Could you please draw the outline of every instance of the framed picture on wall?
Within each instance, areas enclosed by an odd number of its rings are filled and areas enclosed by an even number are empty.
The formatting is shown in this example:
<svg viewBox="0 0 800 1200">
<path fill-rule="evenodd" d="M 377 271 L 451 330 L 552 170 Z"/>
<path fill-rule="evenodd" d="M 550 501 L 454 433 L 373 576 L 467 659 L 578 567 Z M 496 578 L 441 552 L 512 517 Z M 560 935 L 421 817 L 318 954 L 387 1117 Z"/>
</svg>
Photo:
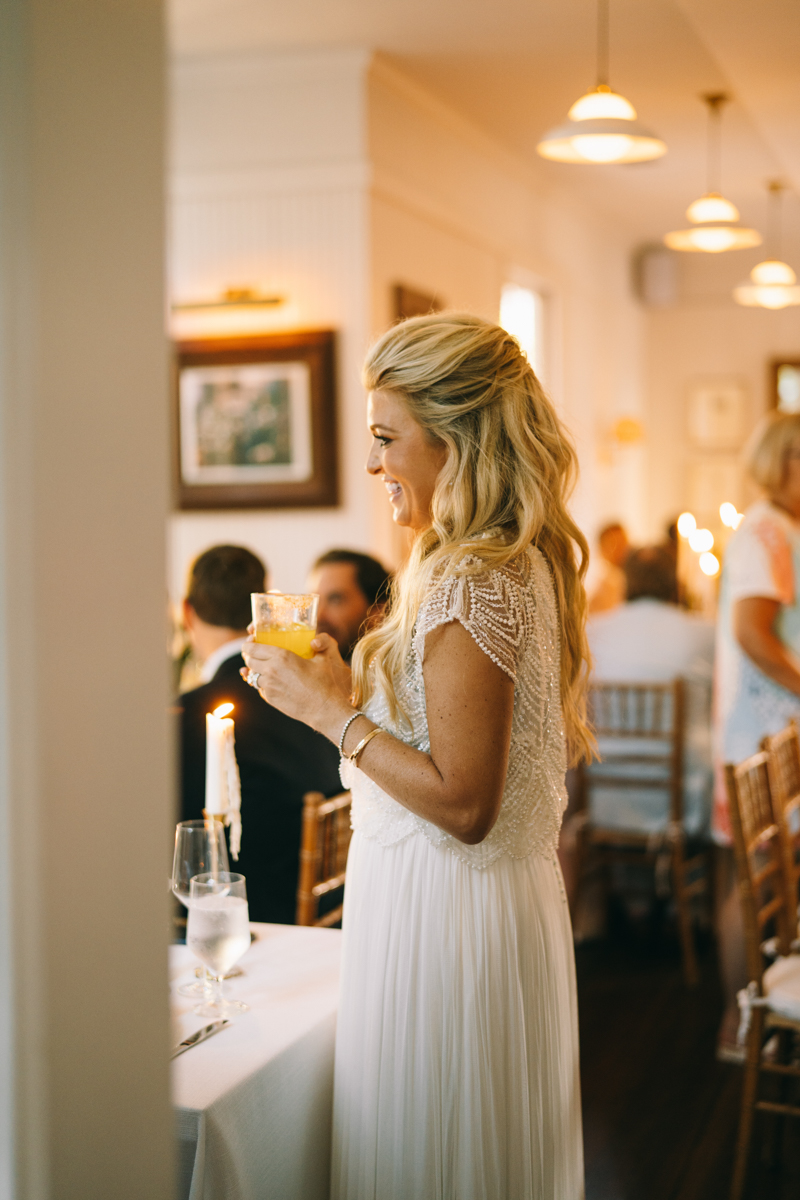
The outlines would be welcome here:
<svg viewBox="0 0 800 1200">
<path fill-rule="evenodd" d="M 394 321 L 397 322 L 418 316 L 422 316 L 441 311 L 445 304 L 439 296 L 427 293 L 403 284 L 396 284 L 393 288 L 393 309 Z"/>
<path fill-rule="evenodd" d="M 298 331 L 267 335 L 182 341 L 175 346 L 175 447 L 177 504 L 180 509 L 248 508 L 330 506 L 338 504 L 334 335 L 332 331 Z"/>
<path fill-rule="evenodd" d="M 746 434 L 747 392 L 743 382 L 735 378 L 722 377 L 697 381 L 690 388 L 688 400 L 688 429 L 691 441 L 696 448 L 710 450 L 731 450 L 740 448 Z"/>
</svg>

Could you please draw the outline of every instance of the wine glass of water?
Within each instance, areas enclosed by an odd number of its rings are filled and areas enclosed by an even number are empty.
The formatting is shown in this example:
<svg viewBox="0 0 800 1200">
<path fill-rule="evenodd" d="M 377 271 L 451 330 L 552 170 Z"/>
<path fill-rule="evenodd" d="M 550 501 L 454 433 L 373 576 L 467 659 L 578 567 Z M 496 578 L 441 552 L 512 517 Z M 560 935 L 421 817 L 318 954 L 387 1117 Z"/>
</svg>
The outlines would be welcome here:
<svg viewBox="0 0 800 1200">
<path fill-rule="evenodd" d="M 187 932 L 187 945 L 206 966 L 211 976 L 211 998 L 193 1009 L 197 1015 L 213 1018 L 232 1016 L 249 1010 L 247 1004 L 223 999 L 223 981 L 226 974 L 251 945 L 248 908 L 244 875 L 220 870 L 219 874 L 203 873 L 191 879 Z"/>
<path fill-rule="evenodd" d="M 203 873 L 217 874 L 221 871 L 229 871 L 229 865 L 224 828 L 222 822 L 212 819 L 184 821 L 178 824 L 176 830 L 171 889 L 176 898 L 188 909 L 190 901 L 190 883 L 192 878 Z M 194 983 L 181 986 L 178 990 L 180 994 L 200 998 L 210 995 L 210 987 L 206 980 L 206 971 L 204 966 L 202 979 Z"/>
</svg>

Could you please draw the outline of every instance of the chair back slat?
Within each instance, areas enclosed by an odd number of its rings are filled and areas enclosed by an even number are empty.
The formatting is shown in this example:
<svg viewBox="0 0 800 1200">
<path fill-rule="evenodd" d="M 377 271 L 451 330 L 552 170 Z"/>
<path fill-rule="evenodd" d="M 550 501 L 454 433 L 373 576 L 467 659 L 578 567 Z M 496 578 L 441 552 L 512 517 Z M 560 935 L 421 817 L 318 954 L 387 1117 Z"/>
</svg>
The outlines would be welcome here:
<svg viewBox="0 0 800 1200">
<path fill-rule="evenodd" d="M 683 682 L 678 679 L 665 684 L 597 682 L 590 685 L 588 701 L 589 715 L 595 734 L 605 737 L 658 739 L 671 742 L 676 729 L 680 724 L 676 697 L 680 692 L 682 705 Z"/>
<path fill-rule="evenodd" d="M 587 711 L 597 738 L 615 740 L 618 745 L 602 748 L 603 775 L 591 776 L 591 785 L 599 788 L 650 789 L 670 792 L 670 822 L 675 826 L 682 826 L 683 806 L 683 757 L 684 685 L 680 677 L 666 683 L 633 683 L 599 682 L 590 684 Z M 635 768 L 657 765 L 668 767 L 668 777 L 654 778 Z M 627 750 L 624 743 L 650 742 L 650 753 L 639 753 L 633 745 Z M 623 774 L 617 777 L 611 771 L 614 765 L 622 766 Z"/>
<path fill-rule="evenodd" d="M 303 822 L 296 918 L 297 925 L 329 926 L 336 923 L 342 916 L 342 905 L 319 917 L 319 902 L 321 897 L 343 886 L 345 882 L 347 855 L 352 834 L 350 823 L 351 793 L 346 792 L 327 800 L 320 792 L 309 792 L 304 798 Z"/>
<path fill-rule="evenodd" d="M 760 984 L 764 966 L 760 947 L 766 936 L 774 932 L 780 954 L 788 953 L 792 935 L 783 870 L 782 851 L 778 828 L 774 818 L 767 753 L 762 751 L 745 760 L 737 766 L 727 765 L 725 770 L 744 927 L 749 978 Z"/>
<path fill-rule="evenodd" d="M 800 736 L 796 722 L 792 719 L 785 729 L 775 735 L 763 739 L 762 746 L 768 756 L 768 765 L 774 818 L 781 844 L 786 884 L 789 893 L 787 902 L 791 911 L 796 911 L 800 897 Z"/>
</svg>

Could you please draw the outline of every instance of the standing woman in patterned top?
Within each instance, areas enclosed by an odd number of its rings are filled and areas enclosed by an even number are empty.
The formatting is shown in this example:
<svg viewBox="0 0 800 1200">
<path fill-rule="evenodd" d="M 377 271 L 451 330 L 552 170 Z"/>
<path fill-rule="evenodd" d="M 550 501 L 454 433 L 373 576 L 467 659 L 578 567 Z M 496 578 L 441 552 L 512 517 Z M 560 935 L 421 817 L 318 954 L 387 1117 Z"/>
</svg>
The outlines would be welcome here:
<svg viewBox="0 0 800 1200">
<path fill-rule="evenodd" d="M 414 531 L 414 545 L 395 585 L 389 616 L 356 648 L 351 678 L 330 638 L 319 636 L 313 661 L 255 643 L 245 645 L 250 680 L 270 703 L 327 735 L 343 753 L 342 779 L 352 790 L 353 829 L 346 888 L 341 999 L 337 1031 L 331 1196 L 336 1200 L 576 1200 L 584 1196 L 574 960 L 569 917 L 556 855 L 567 761 L 590 749 L 582 708 L 586 667 L 584 572 L 588 548 L 565 507 L 575 474 L 575 453 L 519 344 L 499 327 L 467 314 L 438 314 L 406 321 L 384 335 L 368 355 L 365 370 L 372 447 L 366 469 L 384 481 L 395 522 Z"/>
<path fill-rule="evenodd" d="M 718 847 L 717 923 L 726 1006 L 718 1047 L 719 1058 L 742 1058 L 735 1039 L 738 1022 L 736 991 L 747 984 L 743 934 L 733 859 L 731 826 L 722 764 L 737 763 L 759 750 L 762 737 L 780 732 L 793 717 L 800 722 L 800 414 L 774 413 L 756 430 L 750 446 L 748 469 L 765 496 L 750 507 L 726 548 L 719 603 L 715 667 L 715 796 L 712 832 Z"/>
</svg>

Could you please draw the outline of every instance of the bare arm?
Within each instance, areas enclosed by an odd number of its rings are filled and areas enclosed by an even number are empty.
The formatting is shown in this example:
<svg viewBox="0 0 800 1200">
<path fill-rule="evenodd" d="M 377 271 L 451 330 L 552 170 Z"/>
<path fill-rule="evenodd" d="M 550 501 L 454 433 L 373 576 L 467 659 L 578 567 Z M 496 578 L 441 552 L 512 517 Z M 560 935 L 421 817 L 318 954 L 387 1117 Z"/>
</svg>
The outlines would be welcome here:
<svg viewBox="0 0 800 1200">
<path fill-rule="evenodd" d="M 510 742 L 515 684 L 478 646 L 460 623 L 451 622 L 427 634 L 423 670 L 431 751 L 424 753 L 385 733 L 371 740 L 358 762 L 361 769 L 399 803 L 469 845 L 484 840 L 497 818 L 504 789 Z M 260 691 L 271 704 L 309 724 L 337 743 L 346 720 L 354 711 L 345 693 L 328 686 L 322 674 L 324 657 L 335 659 L 335 642 L 320 638 L 325 650 L 309 663 L 274 648 L 249 644 L 244 648 L 248 665 L 261 672 Z M 368 718 L 359 717 L 348 729 L 344 750 L 349 754 L 374 725 Z"/>
<path fill-rule="evenodd" d="M 800 661 L 774 632 L 774 624 L 781 606 L 778 601 L 762 597 L 750 597 L 736 601 L 733 611 L 733 628 L 736 639 L 743 650 L 766 675 L 795 694 L 800 695 Z"/>
</svg>

